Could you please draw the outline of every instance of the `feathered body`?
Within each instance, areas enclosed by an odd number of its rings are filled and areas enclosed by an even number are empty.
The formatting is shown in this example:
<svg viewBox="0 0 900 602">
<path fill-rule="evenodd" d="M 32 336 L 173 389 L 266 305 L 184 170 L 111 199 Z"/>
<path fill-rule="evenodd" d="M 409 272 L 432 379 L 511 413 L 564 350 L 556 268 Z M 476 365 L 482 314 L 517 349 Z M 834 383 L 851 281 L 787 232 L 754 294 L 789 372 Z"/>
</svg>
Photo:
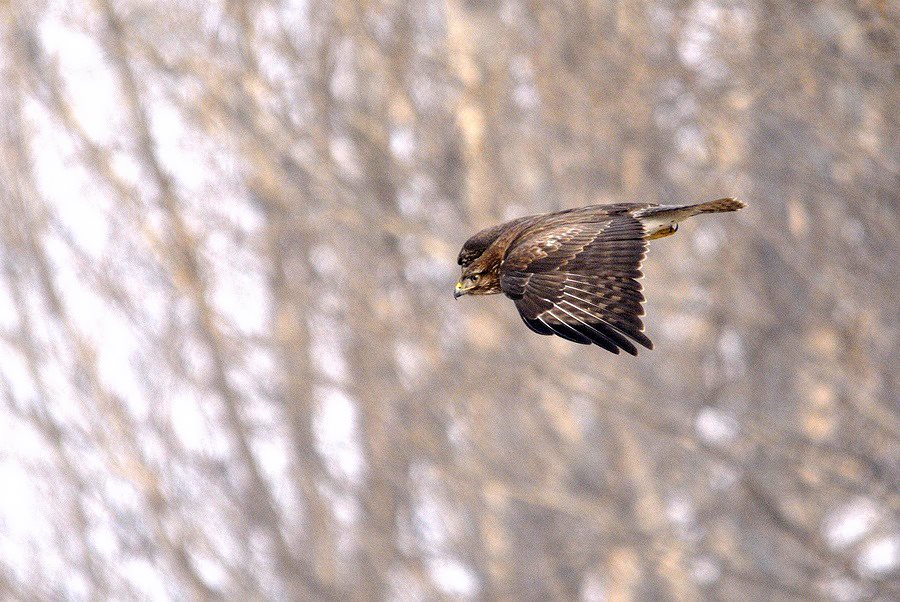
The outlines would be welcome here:
<svg viewBox="0 0 900 602">
<path fill-rule="evenodd" d="M 633 355 L 637 355 L 636 343 L 652 350 L 652 342 L 643 332 L 642 314 L 641 267 L 650 240 L 673 234 L 682 220 L 697 214 L 735 211 L 745 206 L 740 200 L 727 198 L 691 205 L 661 205 L 646 203 L 627 203 L 591 206 L 520 218 L 478 232 L 464 244 L 458 258 L 462 273 L 454 296 L 503 293 L 513 300 L 525 324 L 538 334 L 558 336 L 577 343 L 598 345 L 614 353 L 621 349 Z"/>
</svg>

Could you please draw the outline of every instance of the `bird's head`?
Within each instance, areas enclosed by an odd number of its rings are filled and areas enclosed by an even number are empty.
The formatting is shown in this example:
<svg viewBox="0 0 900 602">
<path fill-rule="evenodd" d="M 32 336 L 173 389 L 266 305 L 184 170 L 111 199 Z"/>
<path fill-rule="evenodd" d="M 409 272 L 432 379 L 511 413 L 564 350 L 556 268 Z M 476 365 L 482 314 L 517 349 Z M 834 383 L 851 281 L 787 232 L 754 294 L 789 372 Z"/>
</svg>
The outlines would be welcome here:
<svg viewBox="0 0 900 602">
<path fill-rule="evenodd" d="M 493 294 L 501 292 L 499 278 L 499 274 L 497 269 L 486 269 L 477 262 L 469 266 L 463 267 L 461 278 L 455 285 L 454 296 L 456 298 L 466 294 L 473 295 L 482 295 Z"/>
</svg>

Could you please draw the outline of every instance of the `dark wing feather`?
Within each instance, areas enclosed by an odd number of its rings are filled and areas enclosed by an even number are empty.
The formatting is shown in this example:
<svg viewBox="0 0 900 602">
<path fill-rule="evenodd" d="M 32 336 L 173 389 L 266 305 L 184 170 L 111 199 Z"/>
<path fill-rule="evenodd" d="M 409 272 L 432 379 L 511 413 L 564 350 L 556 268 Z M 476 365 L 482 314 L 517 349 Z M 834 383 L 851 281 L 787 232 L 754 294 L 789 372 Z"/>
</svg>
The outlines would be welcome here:
<svg viewBox="0 0 900 602">
<path fill-rule="evenodd" d="M 633 341 L 651 349 L 653 343 L 642 333 L 643 297 L 638 279 L 642 276 L 640 267 L 646 251 L 645 230 L 639 221 L 629 216 L 616 216 L 606 220 L 552 225 L 546 228 L 534 227 L 512 244 L 500 268 L 501 289 L 514 300 L 523 320 L 531 330 L 544 335 L 554 334 L 568 340 L 584 344 L 594 343 L 614 353 L 624 350 L 634 356 L 638 353 Z"/>
</svg>

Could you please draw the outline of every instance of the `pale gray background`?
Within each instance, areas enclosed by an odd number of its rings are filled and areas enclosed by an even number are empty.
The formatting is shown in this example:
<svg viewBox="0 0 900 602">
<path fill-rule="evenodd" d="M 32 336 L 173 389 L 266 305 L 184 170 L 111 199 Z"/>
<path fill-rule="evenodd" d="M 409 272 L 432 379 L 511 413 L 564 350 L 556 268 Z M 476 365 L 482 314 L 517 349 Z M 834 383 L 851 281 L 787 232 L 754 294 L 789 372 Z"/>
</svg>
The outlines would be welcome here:
<svg viewBox="0 0 900 602">
<path fill-rule="evenodd" d="M 0 597 L 28 599 L 584 599 L 896 599 L 900 594 L 900 411 L 898 407 L 898 5 L 881 1 L 626 0 L 616 1 L 89 1 L 5 0 L 0 9 Z M 634 359 L 531 334 L 504 297 L 452 299 L 456 251 L 473 231 L 512 216 L 597 202 L 708 200 L 728 194 L 750 203 L 742 213 L 694 218 L 675 237 L 655 242 L 645 265 L 648 331 L 657 348 Z"/>
</svg>

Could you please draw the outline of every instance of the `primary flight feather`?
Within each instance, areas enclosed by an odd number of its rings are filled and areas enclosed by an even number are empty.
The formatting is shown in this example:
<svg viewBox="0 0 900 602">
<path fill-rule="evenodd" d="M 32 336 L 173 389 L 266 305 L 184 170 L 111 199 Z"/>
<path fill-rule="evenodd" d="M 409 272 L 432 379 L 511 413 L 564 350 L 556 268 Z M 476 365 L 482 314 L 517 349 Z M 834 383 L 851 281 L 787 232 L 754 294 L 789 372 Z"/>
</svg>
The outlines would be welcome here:
<svg viewBox="0 0 900 602">
<path fill-rule="evenodd" d="M 646 203 L 629 203 L 597 205 L 520 218 L 478 232 L 463 245 L 458 258 L 463 273 L 455 288 L 454 296 L 503 293 L 514 301 L 522 319 L 531 330 L 544 335 L 556 335 L 577 343 L 598 345 L 616 354 L 621 350 L 637 355 L 636 343 L 652 350 L 652 341 L 644 334 L 641 284 L 641 266 L 650 240 L 674 234 L 680 221 L 698 214 L 736 211 L 744 207 L 744 203 L 731 197 L 704 203 L 685 205 L 661 205 Z"/>
</svg>

